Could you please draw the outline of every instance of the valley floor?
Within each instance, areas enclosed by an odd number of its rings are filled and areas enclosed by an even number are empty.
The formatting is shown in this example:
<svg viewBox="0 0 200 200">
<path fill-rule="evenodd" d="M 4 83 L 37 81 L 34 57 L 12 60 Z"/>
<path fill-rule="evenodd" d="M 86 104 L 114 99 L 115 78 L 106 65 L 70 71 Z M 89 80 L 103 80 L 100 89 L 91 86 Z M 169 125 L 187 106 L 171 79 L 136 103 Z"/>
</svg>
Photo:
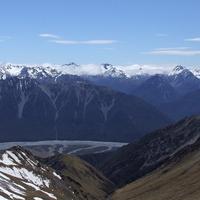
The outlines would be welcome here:
<svg viewBox="0 0 200 200">
<path fill-rule="evenodd" d="M 35 155 L 41 157 L 48 157 L 53 156 L 58 153 L 64 153 L 76 155 L 80 155 L 97 153 L 101 153 L 115 150 L 127 144 L 127 143 L 110 142 L 94 141 L 78 141 L 72 140 L 74 141 L 66 140 L 52 140 L 48 141 L 22 142 L 14 142 L 0 143 L 0 150 L 2 150 L 10 148 L 18 145 L 23 147 L 30 151 Z"/>
</svg>

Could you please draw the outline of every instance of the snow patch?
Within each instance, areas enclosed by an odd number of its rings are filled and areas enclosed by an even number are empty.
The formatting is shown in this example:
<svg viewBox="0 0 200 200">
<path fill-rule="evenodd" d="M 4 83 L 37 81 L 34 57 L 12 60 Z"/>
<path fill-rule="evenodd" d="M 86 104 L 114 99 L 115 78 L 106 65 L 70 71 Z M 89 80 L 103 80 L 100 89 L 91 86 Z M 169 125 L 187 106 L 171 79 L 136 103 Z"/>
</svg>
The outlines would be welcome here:
<svg viewBox="0 0 200 200">
<path fill-rule="evenodd" d="M 6 153 L 16 162 L 14 163 L 21 164 L 21 162 L 17 156 L 11 151 L 6 151 Z"/>
<path fill-rule="evenodd" d="M 43 187 L 41 186 L 46 187 L 44 186 L 49 187 L 50 183 L 51 182 L 47 179 L 44 179 L 39 175 L 34 174 L 33 172 L 28 170 L 25 168 L 9 167 L 0 167 L 0 172 L 1 172 L 7 175 L 27 181 L 30 183 L 32 183 L 37 186 L 41 187 Z"/>
<path fill-rule="evenodd" d="M 53 172 L 53 175 L 58 178 L 61 179 L 62 179 L 60 175 L 59 175 L 55 172 Z"/>
<path fill-rule="evenodd" d="M 2 157 L 0 161 L 0 163 L 1 163 L 8 166 L 13 165 L 13 166 L 16 165 L 16 164 L 13 159 L 14 158 L 10 157 L 10 156 L 7 152 L 9 151 L 6 151 L 2 156 Z"/>
<path fill-rule="evenodd" d="M 21 100 L 18 105 L 18 118 L 21 119 L 22 117 L 24 107 L 29 98 L 28 96 L 25 96 L 24 92 L 21 92 Z"/>
<path fill-rule="evenodd" d="M 2 173 L 0 173 L 0 179 L 4 179 L 9 181 L 11 179 Z"/>
<path fill-rule="evenodd" d="M 14 200 L 18 199 L 21 200 L 25 200 L 25 198 L 19 195 L 14 193 L 14 192 L 9 191 L 9 190 L 2 187 L 0 187 L 0 191 L 8 196 L 12 199 Z"/>
<path fill-rule="evenodd" d="M 115 103 L 115 99 L 112 99 L 112 102 L 109 104 L 105 103 L 101 103 L 101 110 L 103 114 L 105 121 L 107 121 L 107 117 L 109 112 L 113 107 Z"/>
</svg>

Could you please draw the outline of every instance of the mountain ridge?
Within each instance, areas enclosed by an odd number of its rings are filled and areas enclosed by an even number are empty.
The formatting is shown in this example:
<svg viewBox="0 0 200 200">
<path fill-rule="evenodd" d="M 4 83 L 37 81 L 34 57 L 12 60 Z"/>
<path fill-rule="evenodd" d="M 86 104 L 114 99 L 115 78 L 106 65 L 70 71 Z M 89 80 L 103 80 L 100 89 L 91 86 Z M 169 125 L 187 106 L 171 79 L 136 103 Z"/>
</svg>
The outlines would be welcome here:
<svg viewBox="0 0 200 200">
<path fill-rule="evenodd" d="M 67 75 L 62 75 L 53 80 L 51 79 L 39 81 L 28 77 L 20 79 L 16 77 L 10 77 L 0 81 L 1 98 L 0 99 L 0 118 L 1 122 L 0 127 L 2 133 L 0 137 L 1 141 L 17 141 L 57 139 L 86 140 L 128 141 L 139 137 L 143 134 L 152 130 L 168 124 L 170 120 L 154 107 L 137 97 L 118 92 L 106 87 L 97 86 L 86 81 L 77 76 Z M 15 131 L 15 136 L 12 135 Z"/>
<path fill-rule="evenodd" d="M 182 120 L 163 129 L 158 130 L 146 135 L 139 140 L 122 147 L 115 152 L 110 154 L 100 165 L 97 163 L 99 169 L 111 180 L 119 187 L 123 186 L 147 174 L 160 166 L 168 160 L 172 156 L 176 153 L 180 151 L 187 146 L 195 143 L 200 137 L 199 131 L 200 129 L 200 116 L 192 116 L 194 117 L 189 117 Z M 87 158 L 88 162 L 90 160 Z"/>
<path fill-rule="evenodd" d="M 190 68 L 184 67 L 180 65 L 174 67 L 167 67 L 169 68 L 164 67 L 139 65 L 113 65 L 108 63 L 98 64 L 86 64 L 80 65 L 73 62 L 67 64 L 47 64 L 49 63 L 43 64 L 20 64 L 4 63 L 0 64 L 0 73 L 2 79 L 2 74 L 6 74 L 10 76 L 19 76 L 22 70 L 28 69 L 27 70 L 32 77 L 37 77 L 33 75 L 37 74 L 36 73 L 45 75 L 57 76 L 61 74 L 68 74 L 82 76 L 109 76 L 115 78 L 131 78 L 135 77 L 136 78 L 140 76 L 152 76 L 157 74 L 171 76 L 177 75 L 181 73 L 186 73 L 184 74 L 190 73 L 194 74 L 195 77 L 199 78 L 199 67 L 194 68 L 194 67 Z"/>
<path fill-rule="evenodd" d="M 198 179 L 199 167 L 200 159 L 199 161 L 200 149 L 200 140 L 198 139 L 193 143 L 189 144 L 181 149 L 181 150 L 177 152 L 166 162 L 155 170 L 143 177 L 131 183 L 120 189 L 116 190 L 112 196 L 111 200 L 126 200 L 130 199 L 141 200 L 153 200 L 168 199 L 181 200 L 179 199 L 186 200 L 199 200 L 199 187 L 200 187 Z"/>
</svg>

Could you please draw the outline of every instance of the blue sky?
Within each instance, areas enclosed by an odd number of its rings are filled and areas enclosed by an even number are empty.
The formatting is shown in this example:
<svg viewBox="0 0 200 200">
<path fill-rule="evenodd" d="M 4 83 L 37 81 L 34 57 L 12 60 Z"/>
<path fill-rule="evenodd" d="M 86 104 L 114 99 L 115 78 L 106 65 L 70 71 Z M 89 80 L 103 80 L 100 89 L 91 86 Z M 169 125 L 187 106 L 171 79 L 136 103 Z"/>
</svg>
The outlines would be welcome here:
<svg viewBox="0 0 200 200">
<path fill-rule="evenodd" d="M 167 65 L 178 64 L 196 66 L 200 66 L 200 26 L 199 24 L 200 14 L 199 10 L 200 6 L 200 0 L 28 0 L 0 0 L 0 62 L 27 63 L 67 63 L 73 61 L 81 64 L 109 62 L 115 64 L 146 64 Z"/>
</svg>

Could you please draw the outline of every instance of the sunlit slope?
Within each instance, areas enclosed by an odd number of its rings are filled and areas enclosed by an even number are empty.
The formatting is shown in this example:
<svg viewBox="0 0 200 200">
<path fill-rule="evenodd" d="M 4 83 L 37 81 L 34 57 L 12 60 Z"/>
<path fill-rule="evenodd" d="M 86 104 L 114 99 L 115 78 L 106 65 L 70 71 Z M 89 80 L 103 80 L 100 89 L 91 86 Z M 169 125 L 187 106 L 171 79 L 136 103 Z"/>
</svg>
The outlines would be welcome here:
<svg viewBox="0 0 200 200">
<path fill-rule="evenodd" d="M 122 188 L 116 191 L 112 197 L 112 200 L 199 200 L 200 196 L 200 155 L 199 142 L 193 146 L 189 147 L 185 150 L 180 153 L 173 158 L 167 166 L 161 168 L 156 170 L 150 174 Z"/>
</svg>

